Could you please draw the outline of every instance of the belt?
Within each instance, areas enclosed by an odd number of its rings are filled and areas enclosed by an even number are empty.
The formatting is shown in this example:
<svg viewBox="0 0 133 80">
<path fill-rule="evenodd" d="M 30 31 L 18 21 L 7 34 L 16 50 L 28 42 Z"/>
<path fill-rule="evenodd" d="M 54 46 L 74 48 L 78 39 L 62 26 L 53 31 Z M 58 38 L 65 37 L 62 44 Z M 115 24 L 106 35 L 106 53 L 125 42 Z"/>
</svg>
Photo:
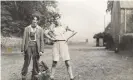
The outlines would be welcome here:
<svg viewBox="0 0 133 80">
<path fill-rule="evenodd" d="M 37 42 L 35 41 L 28 41 L 31 42 Z"/>
<path fill-rule="evenodd" d="M 35 41 L 29 41 L 29 46 L 33 46 L 37 44 L 37 42 Z"/>
<path fill-rule="evenodd" d="M 54 42 L 61 41 L 67 41 L 65 40 L 54 40 Z"/>
</svg>

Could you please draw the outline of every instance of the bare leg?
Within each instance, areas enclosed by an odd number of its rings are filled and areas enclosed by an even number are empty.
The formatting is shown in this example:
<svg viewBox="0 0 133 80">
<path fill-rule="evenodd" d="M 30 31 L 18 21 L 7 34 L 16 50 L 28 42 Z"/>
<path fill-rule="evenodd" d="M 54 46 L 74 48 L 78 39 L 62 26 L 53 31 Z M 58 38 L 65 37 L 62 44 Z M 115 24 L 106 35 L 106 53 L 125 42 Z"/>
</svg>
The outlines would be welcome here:
<svg viewBox="0 0 133 80">
<path fill-rule="evenodd" d="M 67 60 L 65 62 L 69 76 L 70 76 L 70 79 L 73 79 L 74 77 L 72 72 L 72 68 L 70 64 L 70 62 L 71 61 Z"/>
<path fill-rule="evenodd" d="M 53 61 L 51 70 L 51 74 L 50 78 L 53 79 L 54 79 L 54 76 L 57 64 L 57 61 Z"/>
</svg>

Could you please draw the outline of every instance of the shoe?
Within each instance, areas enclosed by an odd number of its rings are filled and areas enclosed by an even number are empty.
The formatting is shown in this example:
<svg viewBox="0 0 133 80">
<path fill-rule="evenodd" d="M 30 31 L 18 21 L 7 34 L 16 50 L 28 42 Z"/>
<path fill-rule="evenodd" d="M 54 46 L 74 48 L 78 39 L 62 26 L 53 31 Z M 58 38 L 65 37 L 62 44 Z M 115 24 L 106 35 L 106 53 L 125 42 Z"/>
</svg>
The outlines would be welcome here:
<svg viewBox="0 0 133 80">
<path fill-rule="evenodd" d="M 69 80 L 75 80 L 76 76 L 72 79 Z"/>
<path fill-rule="evenodd" d="M 26 80 L 26 76 L 22 76 L 22 80 Z"/>
<path fill-rule="evenodd" d="M 50 78 L 50 80 L 54 80 L 54 77 L 53 76 L 49 76 Z"/>
<path fill-rule="evenodd" d="M 54 78 L 50 78 L 50 80 L 54 80 Z"/>
<path fill-rule="evenodd" d="M 26 78 L 22 78 L 22 80 L 26 80 Z"/>
<path fill-rule="evenodd" d="M 34 75 L 34 77 L 32 74 L 31 80 L 38 80 L 39 79 L 38 75 Z"/>
</svg>

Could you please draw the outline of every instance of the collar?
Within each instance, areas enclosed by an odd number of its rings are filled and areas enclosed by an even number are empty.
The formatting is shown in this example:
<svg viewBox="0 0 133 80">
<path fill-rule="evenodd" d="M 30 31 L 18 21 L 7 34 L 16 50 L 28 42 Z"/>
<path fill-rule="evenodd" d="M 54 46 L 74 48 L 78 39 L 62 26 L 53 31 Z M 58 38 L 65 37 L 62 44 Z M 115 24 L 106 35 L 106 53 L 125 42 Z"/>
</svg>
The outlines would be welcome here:
<svg viewBox="0 0 133 80">
<path fill-rule="evenodd" d="M 34 28 L 39 29 L 39 25 L 38 25 Z M 30 24 L 29 27 L 30 28 L 32 28 Z"/>
</svg>

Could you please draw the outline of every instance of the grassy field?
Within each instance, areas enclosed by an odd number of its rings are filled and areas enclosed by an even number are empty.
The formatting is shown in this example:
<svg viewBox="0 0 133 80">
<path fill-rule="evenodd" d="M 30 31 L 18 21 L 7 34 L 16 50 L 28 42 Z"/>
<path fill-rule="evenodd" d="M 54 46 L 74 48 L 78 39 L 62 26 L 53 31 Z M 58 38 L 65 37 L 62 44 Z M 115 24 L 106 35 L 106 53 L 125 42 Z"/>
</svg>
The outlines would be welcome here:
<svg viewBox="0 0 133 80">
<path fill-rule="evenodd" d="M 116 54 L 112 51 L 108 51 L 103 48 L 105 47 L 92 47 L 87 44 L 83 44 L 77 45 L 79 44 L 74 45 L 70 44 L 69 47 L 71 58 L 71 62 L 73 69 L 73 71 L 74 75 L 78 75 L 77 79 L 75 80 L 133 80 L 133 54 L 130 53 L 130 52 L 125 52 L 117 54 Z M 2 79 L 0 80 L 21 80 L 21 71 L 23 63 L 23 56 L 19 53 L 16 53 L 12 54 L 2 54 L 1 59 L 2 60 L 1 63 L 2 70 L 1 71 L 2 75 L 1 76 Z M 58 64 L 55 76 L 55 80 L 69 80 L 69 77 L 64 63 L 61 59 L 58 63 Z M 43 55 L 41 57 L 40 61 L 43 60 L 51 69 L 52 59 L 52 49 L 51 51 L 52 46 L 48 46 L 43 50 L 45 51 Z M 32 67 L 32 60 L 31 63 L 29 67 L 29 71 L 27 75 L 28 80 L 30 80 Z M 129 56 L 129 53 L 131 54 Z"/>
<path fill-rule="evenodd" d="M 78 75 L 76 79 L 77 80 L 133 80 L 133 55 L 133 51 L 123 51 L 117 54 L 116 54 L 112 51 L 105 50 L 105 48 L 103 47 L 92 47 L 95 45 L 91 45 L 87 43 L 81 42 L 83 43 L 69 43 L 69 47 L 71 58 L 71 62 L 73 69 L 73 71 L 74 75 Z M 4 38 L 6 39 L 2 39 L 2 44 L 4 44 L 4 47 L 2 48 L 1 63 L 1 71 L 2 75 L 1 76 L 1 80 L 21 80 L 21 71 L 24 59 L 23 60 L 23 55 L 21 55 L 20 51 L 21 39 L 17 38 L 16 39 L 8 38 Z M 61 59 L 58 63 L 58 64 L 55 76 L 55 80 L 69 80 L 69 77 L 64 63 Z M 52 45 L 45 45 L 44 53 L 41 57 L 40 61 L 43 60 L 51 69 L 52 59 Z M 32 67 L 32 60 L 31 63 L 29 67 L 29 71 L 27 75 L 28 80 L 30 80 Z M 11 48 L 13 49 L 10 49 Z"/>
<path fill-rule="evenodd" d="M 1 46 L 2 54 L 7 54 L 16 53 L 20 53 L 21 49 L 22 39 L 20 38 L 16 38 L 12 37 L 14 38 L 8 37 L 2 37 L 1 40 Z M 79 45 L 77 46 L 85 44 L 87 43 L 83 42 L 71 42 L 71 41 L 67 43 L 70 45 Z M 45 44 L 45 48 L 51 48 L 52 45 L 49 45 Z M 89 45 L 90 45 L 90 44 L 89 43 Z M 91 43 L 91 45 L 92 45 L 92 44 Z"/>
</svg>

